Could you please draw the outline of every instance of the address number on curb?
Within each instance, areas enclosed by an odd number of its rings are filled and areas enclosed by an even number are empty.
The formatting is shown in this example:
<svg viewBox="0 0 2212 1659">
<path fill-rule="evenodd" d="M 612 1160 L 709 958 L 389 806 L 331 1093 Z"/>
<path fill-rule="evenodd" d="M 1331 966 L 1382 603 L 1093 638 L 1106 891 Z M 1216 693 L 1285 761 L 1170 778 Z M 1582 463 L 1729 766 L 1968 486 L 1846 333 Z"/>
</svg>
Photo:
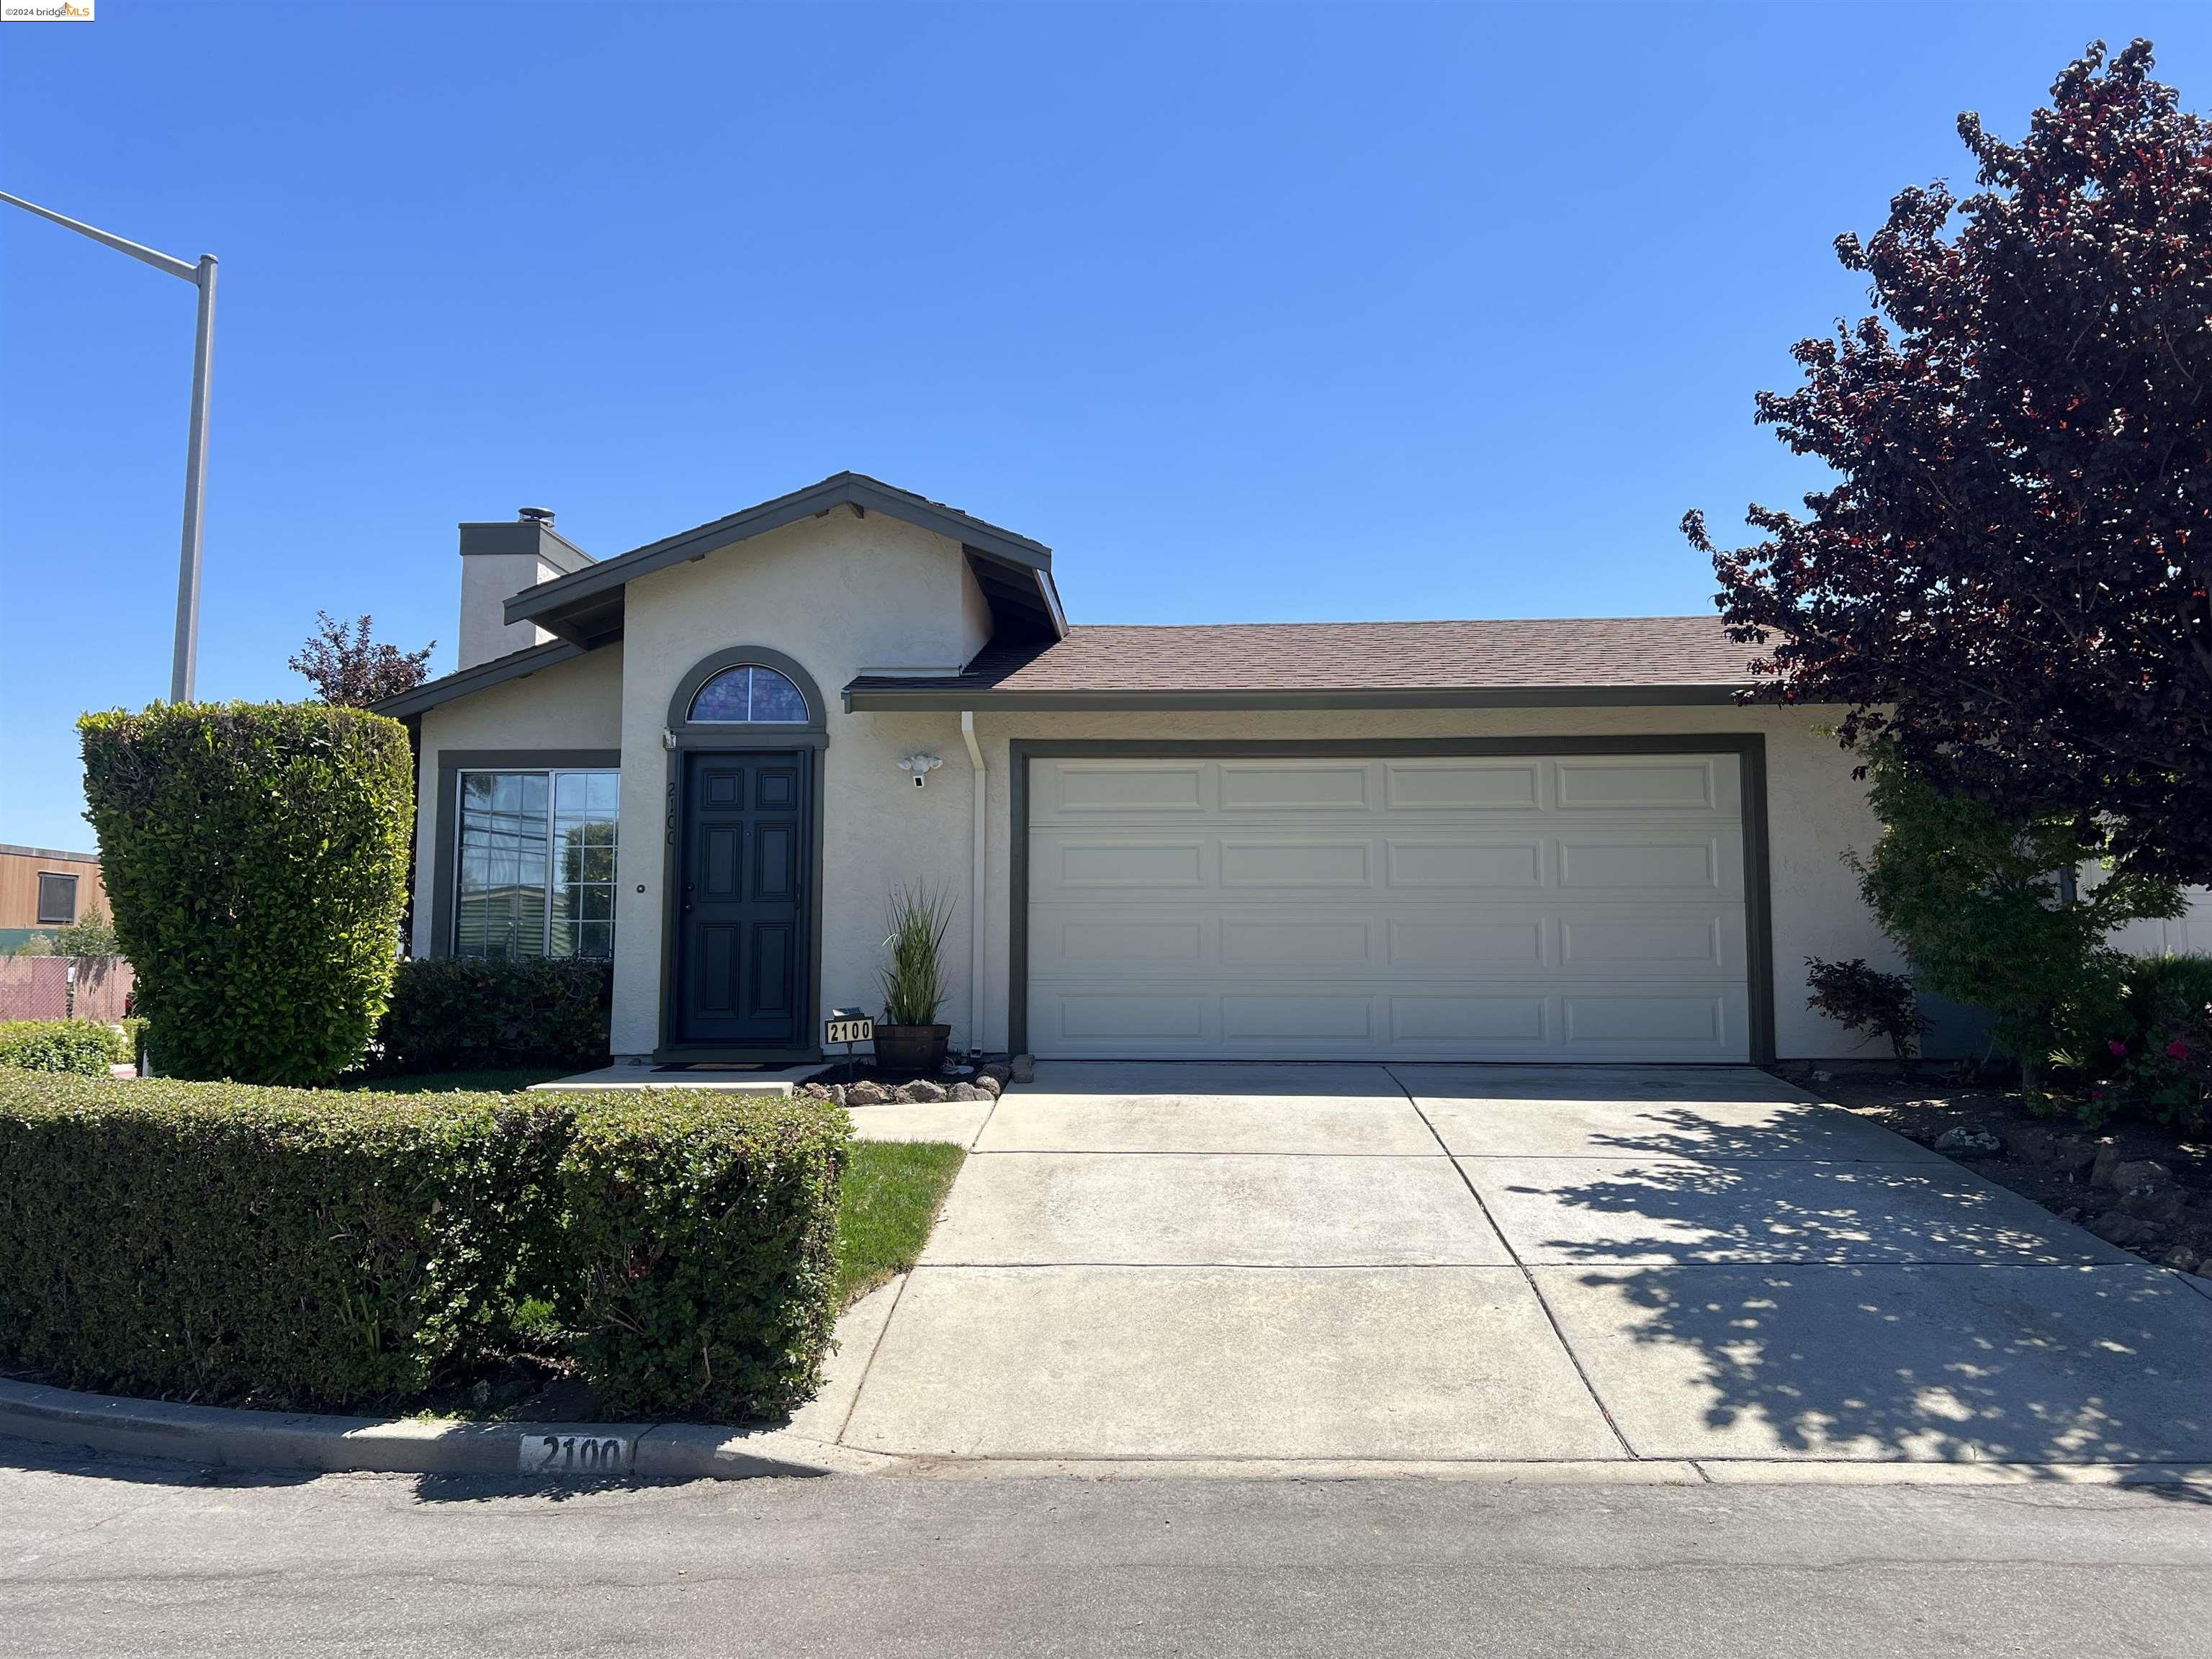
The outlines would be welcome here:
<svg viewBox="0 0 2212 1659">
<path fill-rule="evenodd" d="M 873 1023 L 871 1016 L 850 1018 L 831 1018 L 825 1023 L 825 1043 L 835 1044 L 839 1043 L 850 1044 L 873 1041 Z"/>
<path fill-rule="evenodd" d="M 634 1441 L 624 1437 L 562 1435 L 526 1437 L 519 1448 L 519 1468 L 525 1474 L 600 1475 L 628 1473 L 632 1464 Z"/>
</svg>

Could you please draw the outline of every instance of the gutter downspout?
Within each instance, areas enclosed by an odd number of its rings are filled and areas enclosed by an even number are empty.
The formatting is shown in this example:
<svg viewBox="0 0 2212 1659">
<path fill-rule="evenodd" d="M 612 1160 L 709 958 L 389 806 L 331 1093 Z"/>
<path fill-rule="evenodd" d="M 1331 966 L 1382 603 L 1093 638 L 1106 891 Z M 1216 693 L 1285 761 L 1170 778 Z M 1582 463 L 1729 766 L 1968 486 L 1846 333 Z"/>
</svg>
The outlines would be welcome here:
<svg viewBox="0 0 2212 1659">
<path fill-rule="evenodd" d="M 984 991 L 987 908 L 988 773 L 982 752 L 976 738 L 973 710 L 960 711 L 959 729 L 971 762 L 973 785 L 970 926 L 971 943 L 968 1001 L 969 1015 L 969 1052 L 979 1055 L 983 1050 L 981 1036 L 984 1016 L 981 1000 Z"/>
</svg>

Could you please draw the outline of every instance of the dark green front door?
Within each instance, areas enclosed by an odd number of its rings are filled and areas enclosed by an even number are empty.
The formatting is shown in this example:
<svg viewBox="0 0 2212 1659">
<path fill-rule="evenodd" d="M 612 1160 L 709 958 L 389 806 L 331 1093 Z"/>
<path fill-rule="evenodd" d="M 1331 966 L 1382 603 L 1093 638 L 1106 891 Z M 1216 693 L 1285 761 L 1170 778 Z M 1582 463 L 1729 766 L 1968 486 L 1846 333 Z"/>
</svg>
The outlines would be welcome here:
<svg viewBox="0 0 2212 1659">
<path fill-rule="evenodd" d="M 811 900 L 808 889 L 812 844 L 808 757 L 804 751 L 729 752 L 693 750 L 684 756 L 677 904 L 677 981 L 670 1030 L 671 1047 L 775 1050 L 800 1048 L 807 1036 Z"/>
</svg>

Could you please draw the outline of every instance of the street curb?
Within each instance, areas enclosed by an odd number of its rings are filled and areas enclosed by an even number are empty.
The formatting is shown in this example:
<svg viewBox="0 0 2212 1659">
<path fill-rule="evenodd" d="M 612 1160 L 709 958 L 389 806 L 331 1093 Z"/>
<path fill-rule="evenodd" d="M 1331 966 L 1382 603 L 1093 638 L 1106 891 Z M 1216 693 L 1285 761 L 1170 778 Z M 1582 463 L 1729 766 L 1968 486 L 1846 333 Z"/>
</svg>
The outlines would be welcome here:
<svg viewBox="0 0 2212 1659">
<path fill-rule="evenodd" d="M 0 1433 L 40 1443 L 226 1467 L 430 1474 L 493 1475 L 567 1481 L 622 1476 L 659 1481 L 815 1476 L 892 1468 L 902 1460 L 815 1442 L 782 1430 L 741 1431 L 724 1425 L 687 1424 L 482 1424 L 447 1419 L 357 1418 L 203 1407 L 92 1394 L 0 1379 Z M 559 1449 L 571 1442 L 596 1447 L 611 1440 L 620 1446 L 604 1461 L 573 1468 Z M 550 1454 L 554 1466 L 539 1468 L 534 1460 Z"/>
</svg>

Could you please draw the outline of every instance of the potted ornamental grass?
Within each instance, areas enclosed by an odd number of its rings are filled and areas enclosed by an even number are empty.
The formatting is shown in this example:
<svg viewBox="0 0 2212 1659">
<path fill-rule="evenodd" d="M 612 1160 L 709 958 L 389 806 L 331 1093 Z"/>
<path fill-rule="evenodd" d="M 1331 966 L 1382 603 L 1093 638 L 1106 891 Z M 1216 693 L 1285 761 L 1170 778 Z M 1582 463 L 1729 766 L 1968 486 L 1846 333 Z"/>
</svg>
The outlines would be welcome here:
<svg viewBox="0 0 2212 1659">
<path fill-rule="evenodd" d="M 940 889 L 902 886 L 887 902 L 888 936 L 884 943 L 888 959 L 878 972 L 884 995 L 884 1014 L 873 1030 L 877 1063 L 889 1070 L 932 1073 L 941 1068 L 946 1055 L 951 1027 L 935 1021 L 947 996 L 942 949 L 953 910 L 952 900 Z"/>
</svg>

